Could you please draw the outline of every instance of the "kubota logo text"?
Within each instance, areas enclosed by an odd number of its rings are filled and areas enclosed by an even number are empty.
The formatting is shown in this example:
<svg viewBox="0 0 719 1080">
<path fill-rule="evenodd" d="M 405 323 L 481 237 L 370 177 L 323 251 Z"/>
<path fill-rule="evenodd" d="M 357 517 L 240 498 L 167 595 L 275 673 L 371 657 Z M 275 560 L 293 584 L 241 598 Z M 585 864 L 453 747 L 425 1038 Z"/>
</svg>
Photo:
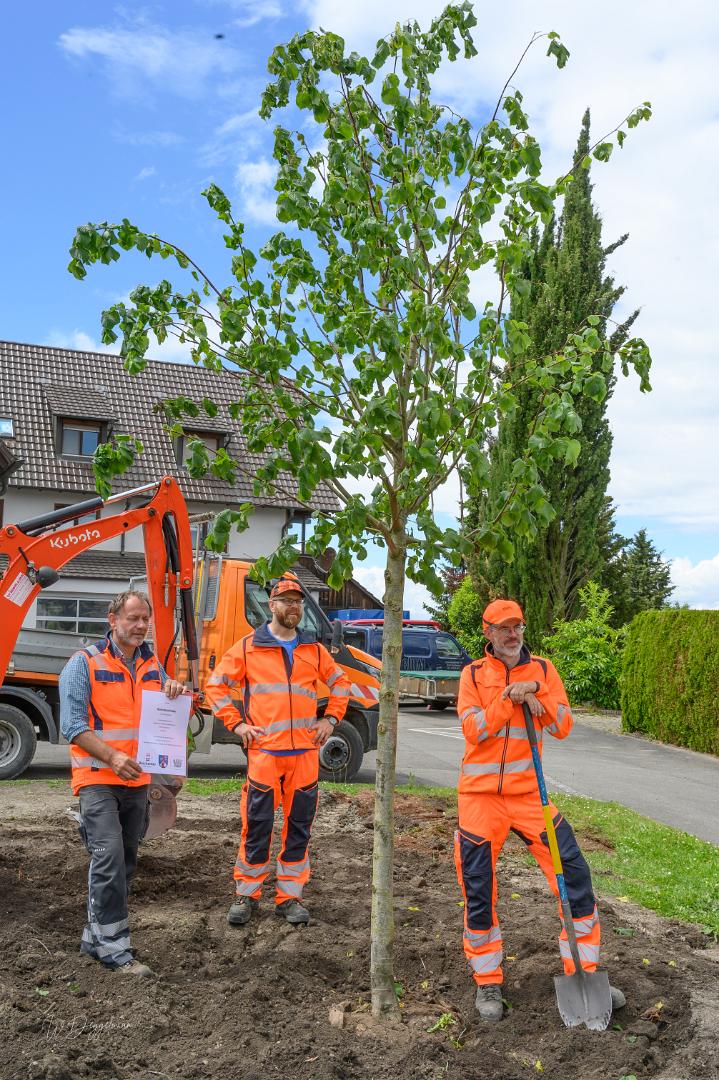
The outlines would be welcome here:
<svg viewBox="0 0 719 1080">
<path fill-rule="evenodd" d="M 86 529 L 79 533 L 64 533 L 59 535 L 50 541 L 50 548 L 65 548 L 78 545 L 89 541 L 99 539 L 101 535 L 99 530 L 95 529 Z"/>
</svg>

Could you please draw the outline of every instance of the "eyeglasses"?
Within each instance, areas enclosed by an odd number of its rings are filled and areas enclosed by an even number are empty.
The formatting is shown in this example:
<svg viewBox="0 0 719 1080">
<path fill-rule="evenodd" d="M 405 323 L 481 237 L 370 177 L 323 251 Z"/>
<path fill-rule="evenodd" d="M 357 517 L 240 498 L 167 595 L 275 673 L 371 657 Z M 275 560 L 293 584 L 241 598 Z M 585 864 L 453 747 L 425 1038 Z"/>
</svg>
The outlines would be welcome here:
<svg viewBox="0 0 719 1080">
<path fill-rule="evenodd" d="M 522 623 L 518 623 L 508 627 L 491 624 L 487 624 L 491 629 L 497 632 L 502 636 L 506 636 L 514 632 L 523 633 L 526 629 L 526 624 Z"/>
<path fill-rule="evenodd" d="M 297 607 L 301 608 L 304 604 L 304 600 L 300 599 L 288 599 L 280 597 L 276 597 L 274 602 L 279 602 L 283 604 L 288 607 Z"/>
</svg>

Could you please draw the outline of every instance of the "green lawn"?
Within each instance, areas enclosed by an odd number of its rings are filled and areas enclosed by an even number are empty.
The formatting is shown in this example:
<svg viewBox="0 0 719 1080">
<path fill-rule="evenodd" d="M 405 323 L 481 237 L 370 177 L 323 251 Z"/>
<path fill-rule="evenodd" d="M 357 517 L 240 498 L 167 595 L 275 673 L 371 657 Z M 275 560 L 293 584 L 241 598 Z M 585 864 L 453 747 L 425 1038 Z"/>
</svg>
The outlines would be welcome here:
<svg viewBox="0 0 719 1080">
<path fill-rule="evenodd" d="M 719 850 L 714 846 L 668 826 L 656 823 L 618 804 L 601 802 L 577 796 L 553 795 L 552 799 L 572 824 L 580 841 L 585 837 L 600 841 L 606 848 L 593 848 L 584 852 L 592 869 L 597 891 L 601 894 L 628 898 L 662 915 L 699 924 L 708 932 L 719 936 Z M 194 794 L 206 795 L 216 792 L 240 792 L 242 779 L 197 780 L 189 779 L 184 789 Z M 412 784 L 398 787 L 398 792 L 438 796 L 446 799 L 448 807 L 456 805 L 456 792 L 452 789 Z M 362 784 L 322 784 L 323 788 L 352 795 L 361 790 Z"/>
</svg>

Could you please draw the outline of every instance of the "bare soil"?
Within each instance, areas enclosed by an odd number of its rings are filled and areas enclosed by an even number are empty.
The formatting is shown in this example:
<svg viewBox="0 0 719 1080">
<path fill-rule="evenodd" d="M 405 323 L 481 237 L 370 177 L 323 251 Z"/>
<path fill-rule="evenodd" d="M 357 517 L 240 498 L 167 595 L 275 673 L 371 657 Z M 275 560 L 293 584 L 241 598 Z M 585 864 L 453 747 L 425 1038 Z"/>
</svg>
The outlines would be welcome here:
<svg viewBox="0 0 719 1080">
<path fill-rule="evenodd" d="M 39 1080 L 185 1078 L 211 1080 L 281 1076 L 299 1080 L 319 1078 L 486 1078 L 510 1080 L 542 1075 L 553 1080 L 619 1080 L 624 1077 L 688 1080 L 718 1076 L 719 954 L 696 928 L 658 917 L 628 903 L 600 898 L 605 960 L 612 982 L 624 989 L 628 1002 L 604 1034 L 564 1027 L 556 1009 L 552 976 L 559 972 L 556 907 L 521 844 L 509 843 L 499 869 L 500 909 L 505 935 L 505 997 L 510 1006 L 500 1024 L 485 1026 L 475 1017 L 473 986 L 461 952 L 462 911 L 452 858 L 453 817 L 441 799 L 398 798 L 396 898 L 397 924 L 396 973 L 402 1006 L 400 1024 L 375 1024 L 369 1013 L 369 928 L 371 845 L 371 791 L 354 798 L 324 793 L 313 836 L 314 874 L 305 898 L 313 917 L 307 928 L 291 929 L 274 915 L 270 894 L 248 928 L 230 928 L 224 919 L 232 894 L 231 870 L 237 841 L 238 809 L 236 795 L 180 796 L 180 821 L 171 833 L 143 845 L 130 916 L 135 951 L 159 976 L 148 980 L 110 973 L 78 954 L 79 937 L 84 919 L 87 855 L 65 810 L 72 802 L 68 787 L 36 783 L 0 787 L 0 813 L 5 824 L 0 839 L 0 1028 L 4 1033 L 0 1078 Z"/>
</svg>

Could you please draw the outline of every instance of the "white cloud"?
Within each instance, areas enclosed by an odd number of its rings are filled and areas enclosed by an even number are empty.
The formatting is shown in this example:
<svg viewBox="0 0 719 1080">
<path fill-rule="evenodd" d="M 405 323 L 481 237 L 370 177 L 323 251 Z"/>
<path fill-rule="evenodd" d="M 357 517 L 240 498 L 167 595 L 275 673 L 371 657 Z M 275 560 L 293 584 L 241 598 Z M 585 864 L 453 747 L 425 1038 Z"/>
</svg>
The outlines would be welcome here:
<svg viewBox="0 0 719 1080">
<path fill-rule="evenodd" d="M 283 7 L 278 0 L 203 0 L 212 7 L 226 6 L 239 15 L 232 21 L 234 25 L 240 28 L 248 28 L 266 20 L 277 20 L 284 15 Z"/>
<path fill-rule="evenodd" d="M 689 559 L 680 557 L 671 561 L 671 575 L 675 590 L 671 598 L 672 602 L 686 603 L 695 608 L 708 609 L 719 609 L 719 553 L 714 558 L 699 561 L 695 565 Z"/>
<path fill-rule="evenodd" d="M 113 136 L 117 142 L 134 146 L 146 146 L 166 148 L 179 145 L 185 142 L 185 137 L 173 131 L 166 131 L 130 132 L 119 130 Z"/>
<path fill-rule="evenodd" d="M 100 61 L 104 72 L 117 94 L 125 98 L 144 99 L 148 86 L 192 99 L 201 96 L 211 82 L 236 70 L 240 65 L 240 56 L 227 42 L 200 36 L 197 31 L 185 30 L 172 31 L 140 19 L 130 25 L 111 27 L 75 27 L 60 35 L 59 46 L 67 56 L 79 61 Z"/>
<path fill-rule="evenodd" d="M 152 177 L 156 174 L 156 168 L 153 166 L 144 166 L 133 179 L 137 182 L 141 182 Z"/>
<path fill-rule="evenodd" d="M 276 165 L 271 161 L 264 157 L 256 161 L 243 161 L 237 166 L 235 177 L 242 209 L 241 217 L 245 222 L 250 221 L 276 227 L 277 223 L 274 187 L 276 179 Z"/>
<path fill-rule="evenodd" d="M 116 353 L 116 348 L 97 343 L 92 337 L 82 330 L 76 329 L 68 333 L 60 330 L 51 330 L 44 344 L 53 347 L 71 349 L 87 352 Z"/>
</svg>

